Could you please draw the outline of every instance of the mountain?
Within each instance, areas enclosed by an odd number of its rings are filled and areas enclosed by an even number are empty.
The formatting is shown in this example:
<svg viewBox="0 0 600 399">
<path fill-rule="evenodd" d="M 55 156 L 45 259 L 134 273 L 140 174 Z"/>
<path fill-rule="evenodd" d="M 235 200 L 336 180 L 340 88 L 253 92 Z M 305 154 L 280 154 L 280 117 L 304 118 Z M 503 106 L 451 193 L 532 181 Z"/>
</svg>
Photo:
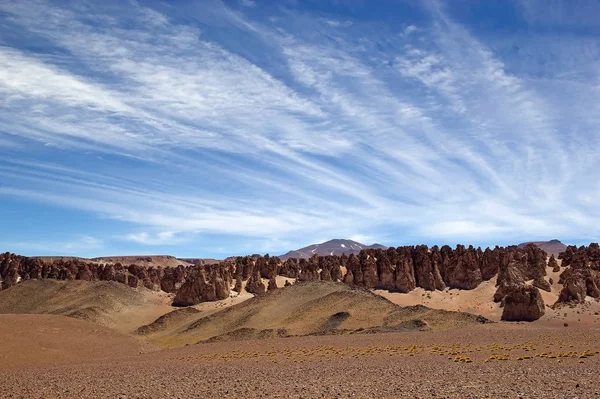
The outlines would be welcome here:
<svg viewBox="0 0 600 399">
<path fill-rule="evenodd" d="M 352 240 L 344 239 L 334 239 L 318 244 L 313 244 L 306 247 L 291 251 L 279 257 L 283 260 L 290 258 L 303 258 L 307 259 L 316 254 L 320 256 L 349 254 L 358 254 L 363 249 L 373 248 L 374 249 L 385 249 L 386 247 L 380 244 L 366 245 Z"/>
<path fill-rule="evenodd" d="M 553 255 L 557 257 L 559 253 L 565 251 L 567 246 L 557 239 L 555 239 L 548 241 L 542 241 L 528 242 L 522 243 L 517 246 L 521 247 L 525 247 L 527 244 L 532 243 L 536 245 L 548 253 L 548 255 Z"/>
</svg>

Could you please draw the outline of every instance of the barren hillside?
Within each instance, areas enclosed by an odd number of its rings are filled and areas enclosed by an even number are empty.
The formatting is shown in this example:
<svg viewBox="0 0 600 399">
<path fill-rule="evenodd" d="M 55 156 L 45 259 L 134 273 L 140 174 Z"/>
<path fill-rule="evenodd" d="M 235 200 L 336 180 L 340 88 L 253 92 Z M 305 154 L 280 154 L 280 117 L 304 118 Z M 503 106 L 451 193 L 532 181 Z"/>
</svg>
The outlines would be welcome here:
<svg viewBox="0 0 600 399">
<path fill-rule="evenodd" d="M 325 282 L 301 283 L 254 298 L 204 317 L 194 312 L 189 315 L 188 324 L 179 322 L 168 334 L 163 333 L 157 342 L 163 346 L 179 346 L 205 340 L 230 340 L 279 337 L 294 335 L 313 335 L 350 333 L 441 329 L 477 324 L 485 321 L 470 314 L 431 309 L 421 306 L 401 308 L 382 297 L 374 294 L 367 290 L 351 287 L 341 283 Z"/>
<path fill-rule="evenodd" d="M 171 310 L 168 296 L 163 293 L 158 293 L 143 289 L 135 290 L 115 282 L 94 281 L 92 282 L 76 280 L 64 281 L 46 279 L 44 280 L 28 280 L 6 290 L 0 291 L 0 314 L 46 314 L 61 315 L 90 321 L 125 332 L 130 332 L 141 325 L 151 321 Z"/>
</svg>

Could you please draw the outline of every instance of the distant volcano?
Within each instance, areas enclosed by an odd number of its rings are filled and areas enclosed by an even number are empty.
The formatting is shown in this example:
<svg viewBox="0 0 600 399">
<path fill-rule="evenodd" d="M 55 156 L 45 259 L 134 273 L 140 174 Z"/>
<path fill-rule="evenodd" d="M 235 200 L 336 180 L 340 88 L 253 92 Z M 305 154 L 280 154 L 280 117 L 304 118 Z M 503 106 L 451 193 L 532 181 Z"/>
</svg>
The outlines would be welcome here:
<svg viewBox="0 0 600 399">
<path fill-rule="evenodd" d="M 528 242 L 522 243 L 517 246 L 523 247 L 530 243 L 532 243 L 536 245 L 548 253 L 548 255 L 553 255 L 557 257 L 559 253 L 564 251 L 568 247 L 558 239 L 554 239 L 549 241 L 540 241 Z"/>
<path fill-rule="evenodd" d="M 352 240 L 344 239 L 334 239 L 318 244 L 313 244 L 300 249 L 290 251 L 279 257 L 283 260 L 290 258 L 303 258 L 307 259 L 316 254 L 320 256 L 349 254 L 358 254 L 362 249 L 375 248 L 375 249 L 380 248 L 385 249 L 386 247 L 380 244 L 366 245 Z"/>
</svg>

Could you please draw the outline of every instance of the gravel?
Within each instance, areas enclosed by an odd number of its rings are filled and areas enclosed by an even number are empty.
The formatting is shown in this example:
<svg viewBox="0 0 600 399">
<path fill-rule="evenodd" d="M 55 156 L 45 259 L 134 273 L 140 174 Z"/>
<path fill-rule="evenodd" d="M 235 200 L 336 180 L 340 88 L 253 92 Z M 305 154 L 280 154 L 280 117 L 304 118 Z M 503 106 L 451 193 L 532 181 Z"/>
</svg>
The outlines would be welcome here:
<svg viewBox="0 0 600 399">
<path fill-rule="evenodd" d="M 11 368 L 4 364 L 0 369 L 0 398 L 287 398 L 554 398 L 583 398 L 598 397 L 597 376 L 599 368 L 600 332 L 589 329 L 540 329 L 525 325 L 496 324 L 467 330 L 285 338 L 204 344 L 100 360 L 89 358 L 43 366 L 37 365 L 33 354 L 29 365 Z M 507 356 L 508 360 L 489 359 L 491 355 Z"/>
</svg>

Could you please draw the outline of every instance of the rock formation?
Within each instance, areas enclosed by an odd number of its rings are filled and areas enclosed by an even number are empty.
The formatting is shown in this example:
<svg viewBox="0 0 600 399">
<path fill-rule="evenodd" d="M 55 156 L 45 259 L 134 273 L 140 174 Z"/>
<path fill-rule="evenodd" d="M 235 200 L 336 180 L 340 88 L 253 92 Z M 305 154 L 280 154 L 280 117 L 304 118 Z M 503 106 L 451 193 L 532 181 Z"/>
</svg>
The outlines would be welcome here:
<svg viewBox="0 0 600 399">
<path fill-rule="evenodd" d="M 274 277 L 273 277 L 269 280 L 267 288 L 268 291 L 276 290 L 278 287 L 276 282 L 276 278 Z"/>
<path fill-rule="evenodd" d="M 446 253 L 452 253 L 451 258 L 446 262 L 445 275 L 445 280 L 449 288 L 454 288 L 470 290 L 475 288 L 483 281 L 481 271 L 479 267 L 478 257 L 477 251 L 470 245 L 468 249 L 461 245 L 457 245 L 456 251 L 446 251 Z"/>
<path fill-rule="evenodd" d="M 46 278 L 66 280 L 73 279 L 91 281 L 95 280 L 114 281 L 134 287 L 142 286 L 154 290 L 162 290 L 166 292 L 176 292 L 186 279 L 188 271 L 184 266 L 162 268 L 153 266 L 147 267 L 136 265 L 124 266 L 119 263 L 111 264 L 103 264 L 85 261 L 75 258 L 67 260 L 59 260 L 47 263 L 37 258 L 30 258 L 8 253 L 0 254 L 0 277 L 2 288 L 8 288 L 21 280 Z"/>
<path fill-rule="evenodd" d="M 535 279 L 534 278 L 533 285 L 534 286 L 542 290 L 549 292 L 551 292 L 551 286 L 549 282 L 547 281 L 542 277 L 539 277 Z"/>
<path fill-rule="evenodd" d="M 202 302 L 209 301 L 221 300 L 229 297 L 230 291 L 230 285 L 228 279 L 219 274 L 215 269 L 211 270 L 211 279 L 207 281 L 205 268 L 201 266 L 192 273 L 177 292 L 173 302 L 173 306 L 191 306 Z"/>
<path fill-rule="evenodd" d="M 237 275 L 236 278 L 236 282 L 233 290 L 239 294 L 240 294 L 243 288 L 243 283 L 241 275 Z"/>
<path fill-rule="evenodd" d="M 246 284 L 245 288 L 247 292 L 255 294 L 260 296 L 265 294 L 265 286 L 261 279 L 260 270 L 255 270 L 251 275 Z"/>
<path fill-rule="evenodd" d="M 578 248 L 574 246 L 568 246 L 566 250 L 559 254 L 559 259 L 562 259 L 562 266 L 566 266 L 565 270 L 560 274 L 559 283 L 563 283 L 563 288 L 560 293 L 558 303 L 573 302 L 584 302 L 586 297 L 600 298 L 600 246 L 596 243 L 592 243 L 588 247 L 582 246 Z"/>
<path fill-rule="evenodd" d="M 241 291 L 245 280 L 247 292 L 260 295 L 276 287 L 275 276 L 280 275 L 303 281 L 339 281 L 369 289 L 381 289 L 399 292 L 409 292 L 418 287 L 431 291 L 444 289 L 448 287 L 468 290 L 476 288 L 481 282 L 497 276 L 497 290 L 493 299 L 502 303 L 508 293 L 524 286 L 526 281 L 533 280 L 535 286 L 545 290 L 551 288 L 544 278 L 546 271 L 546 253 L 534 245 L 530 244 L 519 248 L 514 246 L 483 249 L 459 245 L 454 249 L 446 245 L 442 247 L 412 246 L 364 249 L 358 255 L 326 256 L 314 255 L 308 259 L 287 259 L 283 262 L 277 257 L 255 255 L 229 258 L 217 264 L 198 264 L 193 266 L 159 267 L 132 265 L 87 263 L 76 259 L 46 263 L 37 259 L 8 254 L 0 254 L 0 278 L 2 287 L 7 288 L 25 279 L 42 278 L 116 281 L 131 286 L 176 293 L 176 302 L 182 305 L 222 299 L 228 296 L 235 280 L 235 292 Z M 594 268 L 588 265 L 600 265 L 600 249 L 592 245 L 588 248 L 569 247 L 561 257 L 565 270 L 561 275 L 561 283 L 569 280 L 560 301 L 581 300 L 581 293 L 584 286 L 586 295 L 600 297 L 599 267 Z M 270 280 L 268 286 L 263 283 L 262 278 Z M 556 259 L 550 257 L 552 268 Z"/>
<path fill-rule="evenodd" d="M 560 271 L 560 267 L 554 255 L 551 255 L 549 260 L 548 263 L 548 267 L 551 267 L 553 272 L 558 272 Z"/>
<path fill-rule="evenodd" d="M 530 286 L 528 287 L 523 286 L 517 287 L 513 286 L 507 293 L 503 300 L 504 304 L 503 311 L 501 319 L 507 321 L 535 321 L 544 315 L 545 311 L 545 305 L 539 290 L 535 287 Z"/>
</svg>

